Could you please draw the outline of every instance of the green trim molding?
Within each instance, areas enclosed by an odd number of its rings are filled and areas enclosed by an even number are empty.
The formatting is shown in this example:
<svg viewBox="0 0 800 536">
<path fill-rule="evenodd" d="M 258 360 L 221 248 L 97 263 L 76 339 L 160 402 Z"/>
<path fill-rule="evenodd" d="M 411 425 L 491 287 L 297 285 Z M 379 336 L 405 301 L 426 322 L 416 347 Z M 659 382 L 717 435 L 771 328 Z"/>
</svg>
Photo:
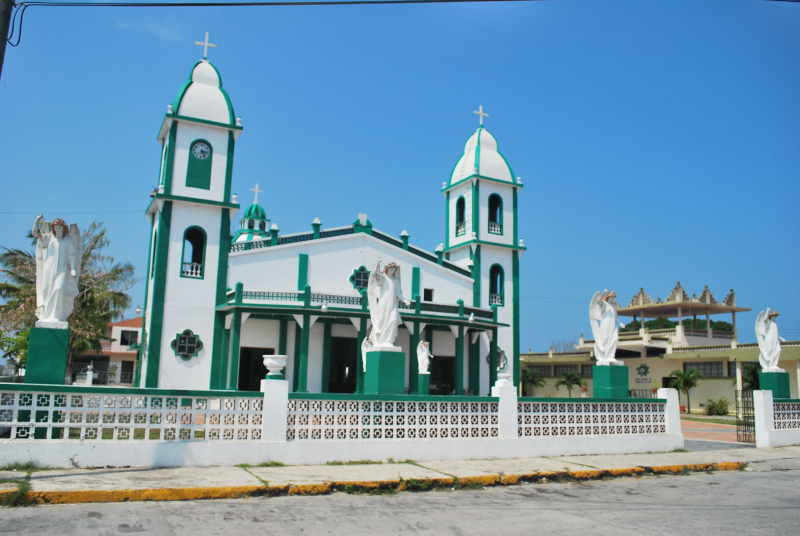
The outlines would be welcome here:
<svg viewBox="0 0 800 536">
<path fill-rule="evenodd" d="M 526 251 L 527 247 L 523 246 L 519 246 L 504 244 L 482 240 L 469 239 L 456 245 L 449 247 L 445 247 L 445 252 L 449 252 L 469 245 L 485 245 L 509 249 L 519 251 Z"/>
<path fill-rule="evenodd" d="M 298 254 L 298 282 L 297 291 L 305 291 L 305 285 L 308 284 L 308 274 L 309 256 L 306 254 Z"/>
<path fill-rule="evenodd" d="M 169 245 L 172 209 L 172 202 L 165 202 L 159 217 L 155 260 L 156 270 L 153 285 L 151 316 L 148 333 L 149 339 L 145 357 L 147 362 L 145 377 L 145 387 L 152 388 L 157 388 L 160 362 L 160 353 L 162 341 L 162 335 L 167 274 Z"/>
<path fill-rule="evenodd" d="M 201 227 L 196 225 L 192 225 L 185 230 L 183 234 L 183 239 L 181 256 L 179 264 L 179 276 L 182 278 L 203 280 L 205 277 L 205 264 L 208 239 L 206 231 Z M 199 276 L 184 275 L 183 265 L 185 257 L 186 235 L 191 229 L 196 229 L 202 232 L 203 238 L 202 259 L 200 263 L 201 267 Z M 194 250 L 191 255 L 194 257 Z M 193 243 L 191 248 L 194 248 Z"/>
</svg>

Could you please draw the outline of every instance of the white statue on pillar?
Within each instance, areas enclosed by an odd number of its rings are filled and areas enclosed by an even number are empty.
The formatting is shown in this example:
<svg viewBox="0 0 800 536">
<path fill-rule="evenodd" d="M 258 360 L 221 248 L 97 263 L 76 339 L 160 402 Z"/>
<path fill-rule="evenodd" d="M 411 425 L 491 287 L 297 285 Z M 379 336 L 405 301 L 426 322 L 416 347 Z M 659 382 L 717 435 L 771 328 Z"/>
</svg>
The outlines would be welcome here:
<svg viewBox="0 0 800 536">
<path fill-rule="evenodd" d="M 434 357 L 430 351 L 429 343 L 421 340 L 417 347 L 417 351 L 418 369 L 419 374 L 429 374 L 429 369 L 430 359 Z"/>
<path fill-rule="evenodd" d="M 67 329 L 67 318 L 73 312 L 75 298 L 79 295 L 78 282 L 81 268 L 82 250 L 80 231 L 74 222 L 68 229 L 65 221 L 59 218 L 55 219 L 52 223 L 44 220 L 42 215 L 38 215 L 32 228 L 32 236 L 37 239 L 36 254 L 36 282 L 37 304 L 36 314 L 39 319 L 36 326 Z"/>
<path fill-rule="evenodd" d="M 402 322 L 399 311 L 400 301 L 410 306 L 410 302 L 402 296 L 401 285 L 400 268 L 394 263 L 390 263 L 381 271 L 381 258 L 379 257 L 369 277 L 367 291 L 372 331 L 370 337 L 375 351 L 383 349 L 397 351 L 402 350 L 394 346 L 399 326 Z"/>
<path fill-rule="evenodd" d="M 598 365 L 622 364 L 614 358 L 619 338 L 618 329 L 625 326 L 618 321 L 616 295 L 614 291 L 610 292 L 606 289 L 602 292 L 596 292 L 591 301 L 589 310 L 591 326 L 595 342 L 594 350 Z"/>
<path fill-rule="evenodd" d="M 780 314 L 776 311 L 772 311 L 768 308 L 766 312 L 762 311 L 758 316 L 756 321 L 755 328 L 758 345 L 760 350 L 759 361 L 764 372 L 786 372 L 778 367 L 781 351 L 780 341 L 786 341 L 778 333 L 778 327 L 774 319 Z"/>
</svg>

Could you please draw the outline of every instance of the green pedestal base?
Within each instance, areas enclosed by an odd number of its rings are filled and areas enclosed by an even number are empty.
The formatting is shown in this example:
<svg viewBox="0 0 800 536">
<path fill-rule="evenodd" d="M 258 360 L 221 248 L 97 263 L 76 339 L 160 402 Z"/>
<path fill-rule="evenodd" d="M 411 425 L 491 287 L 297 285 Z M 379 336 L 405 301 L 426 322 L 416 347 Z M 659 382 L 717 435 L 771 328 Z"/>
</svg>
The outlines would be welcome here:
<svg viewBox="0 0 800 536">
<path fill-rule="evenodd" d="M 786 399 L 791 398 L 789 373 L 783 372 L 759 372 L 759 382 L 761 390 L 771 390 L 773 393 L 773 399 Z"/>
<path fill-rule="evenodd" d="M 33 327 L 30 332 L 27 362 L 25 374 L 25 383 L 63 385 L 65 381 L 69 335 L 69 329 L 49 329 Z"/>
<path fill-rule="evenodd" d="M 414 394 L 425 395 L 429 395 L 430 374 L 420 374 L 418 378 L 418 391 Z"/>
<path fill-rule="evenodd" d="M 593 365 L 593 397 L 598 398 L 627 398 L 629 389 L 629 372 L 627 366 L 601 366 Z"/>
<path fill-rule="evenodd" d="M 367 353 L 367 365 L 364 380 L 364 394 L 404 394 L 405 364 L 405 352 L 385 351 L 373 351 Z"/>
</svg>

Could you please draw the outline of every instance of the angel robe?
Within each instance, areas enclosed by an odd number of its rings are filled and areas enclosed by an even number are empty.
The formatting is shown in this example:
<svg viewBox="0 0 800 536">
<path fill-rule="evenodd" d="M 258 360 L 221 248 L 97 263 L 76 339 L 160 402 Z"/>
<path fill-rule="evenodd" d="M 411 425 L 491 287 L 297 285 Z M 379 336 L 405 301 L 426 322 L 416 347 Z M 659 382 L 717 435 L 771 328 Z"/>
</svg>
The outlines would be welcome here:
<svg viewBox="0 0 800 536">
<path fill-rule="evenodd" d="M 760 351 L 759 360 L 761 367 L 767 372 L 774 372 L 783 371 L 778 366 L 781 353 L 781 348 L 777 324 L 774 320 L 770 319 L 766 313 L 762 311 L 757 318 L 756 323 L 756 331 L 757 339 Z"/>
<path fill-rule="evenodd" d="M 419 374 L 429 374 L 429 370 L 430 358 L 435 357 L 430 353 L 430 349 L 429 345 L 425 345 L 422 340 L 417 347 L 417 352 L 418 370 Z"/>
<path fill-rule="evenodd" d="M 616 362 L 615 353 L 619 339 L 618 330 L 618 320 L 616 308 L 615 306 L 602 299 L 605 293 L 596 292 L 590 304 L 590 316 L 591 326 L 595 342 L 595 355 L 598 365 L 607 365 L 612 362 Z"/>
<path fill-rule="evenodd" d="M 78 278 L 70 274 L 72 267 L 79 268 L 76 250 L 71 233 L 59 238 L 50 230 L 50 226 L 46 223 L 38 233 L 36 252 L 37 271 L 36 275 L 37 293 L 37 316 L 41 321 L 58 322 L 66 322 L 74 307 L 74 300 L 78 294 Z"/>
</svg>

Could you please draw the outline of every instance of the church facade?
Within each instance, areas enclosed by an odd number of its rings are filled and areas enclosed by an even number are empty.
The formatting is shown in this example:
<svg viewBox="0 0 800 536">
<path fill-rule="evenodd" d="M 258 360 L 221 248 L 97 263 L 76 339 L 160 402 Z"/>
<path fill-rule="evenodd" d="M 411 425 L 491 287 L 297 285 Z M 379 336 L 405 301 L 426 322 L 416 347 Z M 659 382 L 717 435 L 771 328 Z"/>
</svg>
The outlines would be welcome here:
<svg viewBox="0 0 800 536">
<path fill-rule="evenodd" d="M 133 384 L 142 388 L 256 391 L 265 374 L 263 355 L 287 355 L 286 377 L 295 392 L 363 393 L 364 368 L 359 349 L 370 328 L 365 289 L 377 258 L 400 265 L 403 295 L 411 305 L 401 304 L 402 327 L 395 343 L 406 352 L 405 392 L 419 393 L 416 347 L 421 340 L 428 341 L 432 351 L 430 394 L 488 395 L 499 373 L 508 373 L 519 386 L 519 262 L 525 248 L 517 235 L 518 194 L 523 186 L 499 150 L 497 141 L 482 125 L 470 136 L 448 180 L 442 184 L 446 225 L 444 240 L 433 253 L 411 245 L 407 232 L 396 238 L 378 230 L 364 213 L 348 225 L 324 229 L 316 219 L 308 231 L 284 235 L 257 200 L 246 209 L 233 236 L 230 226 L 240 207 L 231 191 L 236 140 L 243 130 L 216 68 L 205 59 L 196 64 L 168 110 L 157 138 L 162 147 L 159 185 L 146 211 L 151 227 L 141 351 Z"/>
</svg>

